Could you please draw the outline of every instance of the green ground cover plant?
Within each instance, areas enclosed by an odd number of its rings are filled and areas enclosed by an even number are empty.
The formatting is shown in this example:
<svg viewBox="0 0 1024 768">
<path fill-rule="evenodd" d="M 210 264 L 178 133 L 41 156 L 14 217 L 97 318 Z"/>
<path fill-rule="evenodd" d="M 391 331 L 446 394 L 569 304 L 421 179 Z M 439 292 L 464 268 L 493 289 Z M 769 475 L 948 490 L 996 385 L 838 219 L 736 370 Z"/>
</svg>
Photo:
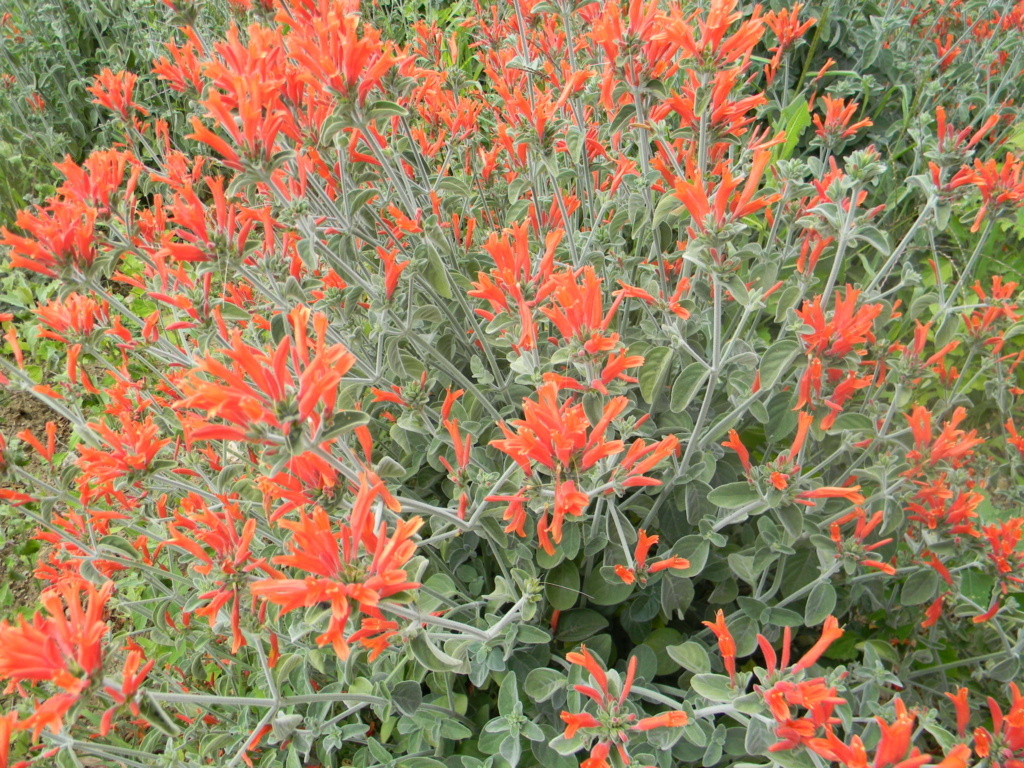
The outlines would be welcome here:
<svg viewBox="0 0 1024 768">
<path fill-rule="evenodd" d="M 34 571 L 38 606 L 10 597 L 0 627 L 0 765 L 441 768 L 687 766 L 908 768 L 1024 765 L 1024 698 L 1021 693 L 1024 461 L 1024 331 L 1018 283 L 1024 203 L 1024 3 L 950 0 L 795 3 L 521 0 L 493 5 L 299 0 L 233 1 L 221 9 L 184 1 L 130 6 L 152 22 L 122 66 L 86 73 L 99 54 L 68 51 L 71 98 L 45 121 L 56 136 L 76 120 L 95 127 L 57 166 L 53 190 L 25 182 L 8 202 L 23 206 L 0 232 L 7 265 L 0 381 L 21 414 L 44 407 L 51 416 L 0 434 L 0 513 Z M 32 114 L 9 111 L 6 125 L 29 136 Z M 34 65 L 7 52 L 17 88 Z M 58 44 L 37 39 L 42 62 Z M 12 15 L 3 34 L 26 36 Z"/>
</svg>

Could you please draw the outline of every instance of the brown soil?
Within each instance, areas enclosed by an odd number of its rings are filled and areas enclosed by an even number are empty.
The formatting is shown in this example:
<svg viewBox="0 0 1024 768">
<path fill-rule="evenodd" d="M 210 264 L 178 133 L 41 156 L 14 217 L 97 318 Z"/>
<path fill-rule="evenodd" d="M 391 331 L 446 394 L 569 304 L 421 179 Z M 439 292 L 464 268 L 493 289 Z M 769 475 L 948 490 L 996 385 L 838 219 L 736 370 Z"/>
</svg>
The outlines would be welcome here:
<svg viewBox="0 0 1024 768">
<path fill-rule="evenodd" d="M 9 442 L 22 430 L 28 429 L 45 443 L 45 429 L 47 421 L 54 421 L 57 425 L 57 439 L 58 451 L 66 447 L 71 431 L 70 424 L 63 418 L 55 414 L 32 395 L 19 391 L 0 391 L 0 430 Z M 30 565 L 16 553 L 22 542 L 17 539 L 26 535 L 26 526 L 11 523 L 17 516 L 0 516 L 0 529 L 6 542 L 0 549 L 0 584 L 6 584 L 10 589 L 14 599 L 11 608 L 15 610 L 33 606 L 39 591 L 37 583 L 32 577 Z M 25 469 L 30 472 L 45 476 L 51 472 L 50 468 L 40 457 L 34 456 Z"/>
</svg>

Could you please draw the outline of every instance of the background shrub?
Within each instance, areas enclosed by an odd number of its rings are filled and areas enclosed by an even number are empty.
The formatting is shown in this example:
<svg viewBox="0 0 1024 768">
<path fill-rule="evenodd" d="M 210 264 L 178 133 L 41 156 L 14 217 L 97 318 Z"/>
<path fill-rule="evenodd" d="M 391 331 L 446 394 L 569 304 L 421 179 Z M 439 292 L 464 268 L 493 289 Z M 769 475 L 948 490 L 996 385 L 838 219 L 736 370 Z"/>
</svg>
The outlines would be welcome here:
<svg viewBox="0 0 1024 768">
<path fill-rule="evenodd" d="M 203 25 L 174 30 L 162 52 L 148 33 L 122 71 L 97 66 L 61 119 L 82 120 L 81 101 L 97 104 L 113 144 L 60 163 L 57 188 L 1 231 L 11 265 L 1 373 L 10 396 L 45 403 L 53 419 L 3 436 L 1 498 L 8 516 L 37 526 L 40 613 L 0 623 L 0 675 L 10 683 L 8 712 L 0 721 L 0 763 L 58 761 L 62 765 L 553 766 L 1013 766 L 1024 757 L 1018 729 L 1022 555 L 1021 321 L 1017 281 L 1024 182 L 1019 115 L 1024 7 L 1021 3 L 747 4 L 520 2 L 496 6 L 293 1 L 230 4 L 233 21 L 186 4 L 137 12 Z"/>
</svg>

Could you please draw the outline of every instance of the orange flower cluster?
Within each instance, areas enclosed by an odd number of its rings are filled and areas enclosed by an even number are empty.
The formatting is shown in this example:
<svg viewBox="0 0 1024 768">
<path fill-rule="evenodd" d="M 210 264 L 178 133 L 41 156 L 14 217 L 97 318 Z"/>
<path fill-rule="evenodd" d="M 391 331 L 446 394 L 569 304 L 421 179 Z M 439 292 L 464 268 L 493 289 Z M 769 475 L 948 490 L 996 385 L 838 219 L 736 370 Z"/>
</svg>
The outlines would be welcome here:
<svg viewBox="0 0 1024 768">
<path fill-rule="evenodd" d="M 176 408 L 205 411 L 206 416 L 190 419 L 187 435 L 189 442 L 216 439 L 243 440 L 250 437 L 258 441 L 267 439 L 261 428 L 273 430 L 288 435 L 292 429 L 308 426 L 313 433 L 323 426 L 333 413 L 341 380 L 355 362 L 354 356 L 341 344 L 327 345 L 327 317 L 319 313 L 312 316 L 315 339 L 307 335 L 310 311 L 300 307 L 288 315 L 295 337 L 285 336 L 275 349 L 259 350 L 245 344 L 239 330 L 231 332 L 231 346 L 221 351 L 233 364 L 228 366 L 211 356 L 202 361 L 183 383 L 184 398 L 177 404 Z M 222 418 L 228 425 L 219 424 L 210 419 Z"/>
<path fill-rule="evenodd" d="M 319 645 L 331 644 L 340 659 L 348 658 L 351 642 L 357 642 L 369 649 L 371 661 L 388 647 L 390 638 L 397 634 L 398 624 L 384 616 L 381 605 L 389 598 L 401 603 L 401 594 L 419 587 L 418 583 L 410 581 L 405 567 L 416 551 L 415 535 L 423 523 L 421 518 L 399 519 L 390 535 L 386 521 L 375 524 L 374 503 L 379 499 L 395 514 L 401 507 L 378 479 L 363 474 L 346 521 L 335 525 L 323 508 L 315 507 L 311 514 L 301 513 L 298 521 L 281 521 L 280 526 L 291 532 L 290 554 L 274 557 L 273 564 L 291 567 L 308 574 L 302 578 L 287 578 L 281 575 L 256 581 L 249 587 L 252 594 L 280 607 L 282 615 L 298 608 L 327 603 L 330 607 L 329 628 L 316 639 Z M 347 625 L 353 613 L 362 615 L 360 629 L 349 633 Z"/>
<path fill-rule="evenodd" d="M 821 307 L 822 296 L 806 302 L 797 314 L 811 330 L 801 336 L 808 355 L 808 366 L 800 380 L 798 401 L 793 410 L 823 403 L 830 411 L 820 422 L 823 429 L 830 429 L 848 401 L 856 391 L 871 385 L 871 375 L 858 376 L 857 370 L 840 366 L 841 360 L 850 355 L 861 357 L 867 355 L 866 345 L 875 342 L 873 330 L 875 319 L 881 314 L 882 308 L 880 304 L 856 306 L 861 292 L 847 285 L 845 298 L 836 290 L 834 307 L 828 318 Z M 827 382 L 831 387 L 831 394 L 822 395 L 823 385 Z M 832 365 L 826 365 L 825 360 L 832 360 Z"/>
<path fill-rule="evenodd" d="M 610 768 L 609 757 L 614 749 L 622 764 L 629 765 L 631 760 L 627 750 L 630 731 L 646 731 L 658 728 L 673 728 L 685 726 L 689 719 L 684 711 L 667 711 L 657 715 L 638 719 L 636 714 L 628 709 L 627 703 L 636 672 L 637 660 L 635 656 L 630 659 L 625 678 L 613 692 L 610 687 L 609 675 L 585 645 L 579 652 L 568 653 L 566 660 L 586 670 L 593 685 L 576 684 L 574 690 L 591 700 L 596 707 L 596 715 L 586 711 L 575 713 L 561 711 L 561 718 L 566 726 L 564 737 L 572 740 L 580 731 L 597 741 L 589 748 L 590 756 L 581 763 L 581 768 Z"/>
<path fill-rule="evenodd" d="M 634 554 L 634 566 L 616 565 L 614 569 L 616 574 L 624 583 L 632 584 L 639 580 L 641 587 L 645 585 L 649 575 L 668 569 L 683 570 L 690 568 L 690 563 L 687 559 L 677 556 L 671 556 L 655 562 L 648 563 L 648 557 L 650 549 L 659 542 L 659 536 L 648 536 L 644 530 L 639 530 L 638 539 Z"/>
<path fill-rule="evenodd" d="M 591 423 L 582 404 L 573 402 L 572 397 L 560 402 L 561 380 L 551 380 L 537 389 L 537 400 L 525 399 L 523 405 L 524 418 L 499 425 L 506 437 L 490 442 L 493 447 L 513 458 L 527 478 L 533 480 L 539 470 L 551 477 L 554 488 L 553 504 L 545 503 L 537 524 L 537 536 L 545 552 L 554 553 L 554 545 L 561 542 L 566 517 L 580 517 L 590 502 L 590 494 L 578 486 L 580 476 L 598 467 L 599 463 L 625 451 L 625 455 L 612 470 L 612 478 L 624 487 L 658 484 L 657 480 L 644 475 L 677 450 L 678 439 L 671 435 L 651 445 L 638 438 L 627 448 L 622 439 L 607 440 L 606 434 L 613 422 L 624 413 L 630 401 L 624 397 L 613 398 L 604 405 L 600 420 L 595 424 Z M 527 484 L 512 496 L 491 495 L 487 500 L 509 502 L 503 517 L 508 523 L 506 531 L 525 537 L 526 505 L 531 499 L 533 487 Z"/>
<path fill-rule="evenodd" d="M 0 620 L 0 678 L 9 681 L 7 693 L 18 691 L 23 698 L 30 695 L 23 686 L 49 684 L 50 690 L 39 689 L 45 698 L 37 702 L 34 713 L 21 722 L 13 711 L 0 720 L 0 765 L 6 765 L 9 737 L 13 730 L 31 730 L 35 739 L 46 728 L 56 735 L 64 728 L 66 718 L 75 719 L 72 710 L 102 673 L 106 654 L 102 642 L 109 629 L 104 617 L 105 608 L 113 590 L 114 582 L 108 581 L 98 589 L 82 579 L 66 578 L 56 587 L 44 591 L 40 599 L 47 615 L 36 613 L 30 622 L 22 617 L 16 625 Z M 119 704 L 132 703 L 140 684 L 152 667 L 153 662 L 142 664 L 144 657 L 139 650 L 131 652 L 125 664 L 121 689 L 109 692 L 116 708 Z"/>
</svg>

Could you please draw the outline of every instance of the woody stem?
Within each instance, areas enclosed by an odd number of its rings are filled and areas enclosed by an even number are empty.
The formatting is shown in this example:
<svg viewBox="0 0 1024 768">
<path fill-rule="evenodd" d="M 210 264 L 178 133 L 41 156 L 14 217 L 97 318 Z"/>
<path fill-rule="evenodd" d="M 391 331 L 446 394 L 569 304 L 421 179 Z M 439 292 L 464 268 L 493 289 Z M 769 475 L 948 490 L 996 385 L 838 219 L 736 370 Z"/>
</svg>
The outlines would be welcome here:
<svg viewBox="0 0 1024 768">
<path fill-rule="evenodd" d="M 966 281 L 972 273 L 990 234 L 994 225 L 993 219 L 989 218 L 978 242 L 968 262 L 965 266 L 957 282 L 949 293 L 942 307 L 941 313 L 944 317 L 951 307 L 953 302 L 959 294 L 963 287 Z"/>
<path fill-rule="evenodd" d="M 836 283 L 845 258 L 845 254 L 850 241 L 853 230 L 853 221 L 855 216 L 860 190 L 860 185 L 854 185 L 850 197 L 850 207 L 842 230 L 839 237 L 839 241 L 831 271 L 822 294 L 821 307 L 823 312 L 827 309 L 834 287 Z"/>
<path fill-rule="evenodd" d="M 713 395 L 716 394 L 718 380 L 721 370 L 722 320 L 722 290 L 718 276 L 712 276 L 713 311 L 712 318 L 712 361 L 705 396 L 691 434 L 687 447 L 681 460 L 678 475 L 682 476 L 688 467 L 694 451 L 700 442 L 699 437 L 701 431 L 707 418 Z"/>
<path fill-rule="evenodd" d="M 441 517 L 456 526 L 464 530 L 469 530 L 471 526 L 466 522 L 460 519 L 451 510 L 406 497 L 396 496 L 397 501 L 404 507 L 409 507 L 414 511 Z M 355 473 L 341 461 L 320 446 L 315 446 L 311 451 L 326 461 L 349 480 L 354 482 L 357 478 Z"/>
<path fill-rule="evenodd" d="M 297 695 L 284 697 L 279 700 L 263 697 L 246 697 L 148 691 L 147 695 L 155 701 L 173 704 L 191 704 L 202 707 L 223 706 L 245 706 L 263 708 L 272 708 L 336 702 L 351 702 L 355 704 L 386 705 L 390 702 L 386 698 L 370 695 L 340 692 L 336 693 L 310 694 Z M 468 720 L 456 712 L 432 704 L 421 704 L 422 709 L 438 712 L 457 719 L 465 723 L 472 724 Z"/>
<path fill-rule="evenodd" d="M 406 609 L 390 603 L 381 603 L 379 606 L 381 610 L 407 620 L 425 624 L 429 624 L 464 634 L 479 640 L 486 641 L 492 639 L 489 631 L 481 630 L 471 625 L 416 611 Z"/>
<path fill-rule="evenodd" d="M 869 282 L 864 292 L 869 293 L 880 282 L 886 279 L 889 273 L 918 230 L 930 214 L 934 210 L 937 199 L 933 197 L 928 202 L 915 221 L 883 265 Z"/>
</svg>

